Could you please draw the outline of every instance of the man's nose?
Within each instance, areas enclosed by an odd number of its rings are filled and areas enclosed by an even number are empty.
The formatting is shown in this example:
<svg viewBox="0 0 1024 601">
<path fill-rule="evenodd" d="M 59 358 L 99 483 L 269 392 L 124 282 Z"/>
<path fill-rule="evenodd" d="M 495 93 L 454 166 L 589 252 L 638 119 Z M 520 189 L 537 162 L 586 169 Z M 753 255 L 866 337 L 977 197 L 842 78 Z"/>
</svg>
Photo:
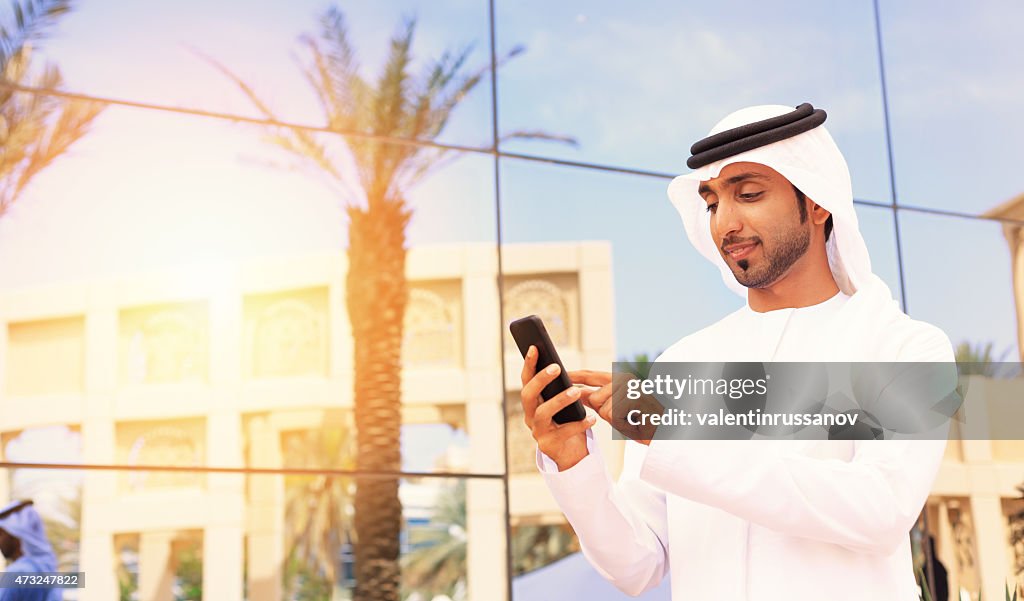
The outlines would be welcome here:
<svg viewBox="0 0 1024 601">
<path fill-rule="evenodd" d="M 728 237 L 730 234 L 737 233 L 742 229 L 742 222 L 740 212 L 736 208 L 732 202 L 719 202 L 716 208 L 715 219 L 715 224 L 720 238 Z"/>
</svg>

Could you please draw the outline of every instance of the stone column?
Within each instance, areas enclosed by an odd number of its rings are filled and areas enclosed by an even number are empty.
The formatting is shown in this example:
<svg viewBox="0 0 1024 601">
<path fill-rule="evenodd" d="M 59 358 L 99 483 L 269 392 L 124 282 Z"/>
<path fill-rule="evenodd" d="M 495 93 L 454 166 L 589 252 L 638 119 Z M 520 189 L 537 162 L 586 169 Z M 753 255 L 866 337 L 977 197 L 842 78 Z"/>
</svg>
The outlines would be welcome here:
<svg viewBox="0 0 1024 601">
<path fill-rule="evenodd" d="M 216 404 L 207 413 L 206 431 L 207 465 L 215 467 L 238 467 L 244 465 L 242 422 L 239 399 L 242 353 L 242 303 L 235 274 L 226 269 L 211 297 L 210 326 L 211 369 L 210 381 L 215 393 Z M 220 517 L 205 524 L 203 541 L 203 595 L 205 599 L 242 599 L 244 587 L 244 546 L 246 518 L 246 474 L 207 474 L 207 498 L 228 511 L 210 512 Z"/>
<path fill-rule="evenodd" d="M 1002 223 L 1002 229 L 1010 250 L 1013 287 L 1016 309 L 1018 344 L 1020 355 L 1020 360 L 1024 362 L 1024 228 L 1020 224 L 1007 221 Z M 1024 219 L 1024 193 L 1000 205 L 982 213 L 982 217 L 997 218 L 1007 218 L 1017 220 Z"/>
<path fill-rule="evenodd" d="M 975 494 L 970 497 L 972 516 L 976 538 L 975 542 L 978 553 L 978 566 L 980 577 L 982 599 L 1000 599 L 1004 593 L 1004 585 L 1012 575 L 1009 570 L 1007 555 L 1007 539 L 1002 517 L 1003 515 L 1001 500 L 996 494 Z"/>
<path fill-rule="evenodd" d="M 81 429 L 82 439 L 82 461 L 86 464 L 115 464 L 115 429 L 112 411 L 112 398 L 117 386 L 118 317 L 114 301 L 103 292 L 92 300 L 93 306 L 87 313 L 85 325 L 85 404 Z M 116 501 L 118 477 L 117 472 L 88 470 L 83 473 L 82 492 L 82 511 L 79 554 L 79 569 L 86 574 L 87 584 L 80 592 L 81 601 L 105 601 L 118 596 L 118 585 L 116 573 L 117 563 L 113 541 L 113 536 L 117 527 L 109 508 Z"/>
<path fill-rule="evenodd" d="M 1013 277 L 1013 287 L 1016 309 L 1018 344 L 1020 359 L 1024 363 L 1024 227 L 1018 225 L 1004 224 L 1004 231 L 1011 248 L 1011 261 Z"/>
<path fill-rule="evenodd" d="M 242 599 L 244 574 L 243 557 L 243 540 L 245 536 L 245 475 L 212 473 L 207 475 L 207 501 L 227 511 L 211 511 L 211 515 L 222 516 L 207 522 L 204 530 L 203 549 L 203 596 L 208 599 Z M 242 464 L 242 443 L 240 433 L 240 419 L 237 411 L 216 409 L 207 416 L 208 466 L 237 466 Z"/>
<path fill-rule="evenodd" d="M 465 256 L 466 266 L 462 289 L 465 330 L 463 346 L 467 378 L 466 421 L 470 444 L 470 472 L 500 474 L 504 469 L 505 416 L 504 411 L 504 384 L 501 379 L 502 345 L 499 328 L 502 321 L 499 309 L 496 276 L 497 261 L 496 252 L 474 252 L 467 249 Z M 470 479 L 466 487 L 467 535 L 467 577 L 468 599 L 507 600 L 506 513 L 503 486 L 499 481 Z"/>
<path fill-rule="evenodd" d="M 949 518 L 949 509 L 947 501 L 943 499 L 938 502 L 936 533 L 936 553 L 939 560 L 947 569 L 947 576 L 948 590 L 952 592 L 958 590 L 959 580 L 959 569 L 956 558 L 956 547 L 953 530 Z"/>
<path fill-rule="evenodd" d="M 151 601 L 173 601 L 173 594 L 172 587 L 174 579 L 174 572 L 171 565 L 172 545 L 176 533 L 167 531 L 151 531 L 140 533 L 139 558 L 138 591 L 139 599 L 145 599 Z M 206 581 L 206 572 L 204 568 L 204 592 Z M 91 575 L 87 573 L 86 578 Z"/>
<path fill-rule="evenodd" d="M 209 526 L 204 530 L 203 549 L 203 599 L 243 599 L 243 545 L 244 529 L 240 512 L 236 523 Z M 140 594 L 140 598 L 147 598 Z"/>
<path fill-rule="evenodd" d="M 248 556 L 248 601 L 279 601 L 282 596 L 282 574 L 281 569 L 285 554 L 283 525 L 284 515 L 284 481 L 282 475 L 260 475 L 249 477 L 247 506 Z M 281 454 L 276 431 L 265 416 L 251 418 L 248 423 L 249 451 L 248 465 L 260 467 L 281 466 Z"/>
</svg>

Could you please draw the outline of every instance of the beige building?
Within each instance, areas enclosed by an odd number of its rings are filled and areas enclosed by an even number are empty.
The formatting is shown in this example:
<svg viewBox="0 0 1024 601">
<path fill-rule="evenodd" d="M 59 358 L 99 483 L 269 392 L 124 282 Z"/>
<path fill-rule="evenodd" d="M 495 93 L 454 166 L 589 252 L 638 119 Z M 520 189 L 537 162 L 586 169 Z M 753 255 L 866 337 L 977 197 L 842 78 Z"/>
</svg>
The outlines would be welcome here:
<svg viewBox="0 0 1024 601">
<path fill-rule="evenodd" d="M 994 421 L 1019 411 L 1007 409 L 1004 403 L 1015 403 L 1024 397 L 1024 379 L 995 379 L 971 375 L 968 385 L 963 424 L 955 422 L 944 460 L 927 504 L 929 528 L 935 539 L 938 558 L 947 569 L 951 599 L 978 599 L 979 590 L 985 599 L 1002 598 L 1005 583 L 1012 583 L 1015 578 L 1015 553 L 1010 544 L 1009 516 L 1024 509 L 1017 486 L 1024 484 L 1024 440 L 990 440 L 990 431 L 998 429 Z M 962 588 L 966 596 L 958 596 Z"/>
<path fill-rule="evenodd" d="M 102 466 L 200 466 L 279 469 L 286 465 L 284 442 L 289 434 L 342 424 L 352 403 L 352 346 L 344 299 L 345 256 L 335 253 L 266 260 L 237 267 L 211 265 L 112 280 L 83 282 L 8 293 L 0 297 L 0 392 L 0 430 L 5 444 L 27 430 L 62 424 L 81 432 L 81 463 Z M 286 521 L 285 474 L 88 470 L 81 476 L 80 570 L 88 575 L 80 600 L 116 599 L 120 540 L 137 536 L 139 599 L 171 600 L 174 569 L 189 542 L 202 541 L 202 590 L 205 599 L 238 599 L 281 600 Z M 403 356 L 403 423 L 449 424 L 468 433 L 468 450 L 449 454 L 441 469 L 498 475 L 504 472 L 502 388 L 502 361 L 507 375 L 506 397 L 517 400 L 521 359 L 502 328 L 497 285 L 497 254 L 493 243 L 411 249 L 407 269 L 410 291 Z M 607 365 L 613 360 L 610 247 L 601 242 L 504 246 L 505 308 L 509 317 L 536 312 L 545 318 L 568 366 Z M 506 512 L 501 479 L 467 480 L 468 598 L 498 600 L 506 597 Z M 560 517 L 531 466 L 522 466 L 523 446 L 514 450 L 510 490 L 512 522 L 551 523 Z M 430 488 L 422 483 L 402 487 L 407 513 L 429 513 Z M 337 458 L 313 458 L 300 467 L 338 469 Z M 0 503 L 11 496 L 9 470 L 0 470 Z M 52 461 L 41 448 L 38 461 Z"/>
<path fill-rule="evenodd" d="M 1019 223 L 1002 222 L 1002 227 L 1004 235 L 1008 244 L 1011 258 L 1012 281 L 1016 310 L 1016 328 L 1020 360 L 1024 363 L 1024 226 Z M 1002 219 L 1011 219 L 1024 223 L 1024 193 L 982 214 L 983 217 Z"/>
</svg>

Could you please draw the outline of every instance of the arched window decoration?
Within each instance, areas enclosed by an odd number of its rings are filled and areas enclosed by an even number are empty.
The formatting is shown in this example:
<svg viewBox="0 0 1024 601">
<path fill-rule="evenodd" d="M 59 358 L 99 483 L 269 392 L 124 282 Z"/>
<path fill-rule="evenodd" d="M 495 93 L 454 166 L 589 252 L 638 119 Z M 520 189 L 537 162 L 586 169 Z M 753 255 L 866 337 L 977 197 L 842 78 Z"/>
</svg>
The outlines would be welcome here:
<svg viewBox="0 0 1024 601">
<path fill-rule="evenodd" d="M 285 299 L 273 303 L 260 312 L 255 323 L 253 372 L 256 377 L 273 377 L 324 374 L 327 360 L 327 347 L 323 317 L 314 307 L 298 299 Z"/>
<path fill-rule="evenodd" d="M 440 294 L 423 288 L 410 288 L 408 301 L 404 318 L 402 357 L 403 365 L 430 366 L 456 365 L 458 361 L 458 346 L 456 321 L 452 310 Z"/>
<path fill-rule="evenodd" d="M 131 384 L 184 381 L 205 378 L 207 357 L 205 332 L 202 326 L 188 313 L 174 309 L 163 309 L 148 315 L 131 335 L 126 360 L 126 380 Z"/>
<path fill-rule="evenodd" d="M 134 466 L 198 466 L 204 463 L 202 444 L 185 429 L 174 426 L 158 426 L 136 437 L 127 451 L 127 464 Z M 189 472 L 133 471 L 127 473 L 127 487 L 131 492 L 157 488 L 169 488 L 199 486 L 201 482 L 201 475 Z"/>
<path fill-rule="evenodd" d="M 539 279 L 530 279 L 518 283 L 507 289 L 505 303 L 506 322 L 531 314 L 537 314 L 543 321 L 555 347 L 568 345 L 570 340 L 569 313 L 568 307 L 561 289 L 553 283 Z M 514 346 L 511 337 L 507 337 L 508 344 Z"/>
</svg>

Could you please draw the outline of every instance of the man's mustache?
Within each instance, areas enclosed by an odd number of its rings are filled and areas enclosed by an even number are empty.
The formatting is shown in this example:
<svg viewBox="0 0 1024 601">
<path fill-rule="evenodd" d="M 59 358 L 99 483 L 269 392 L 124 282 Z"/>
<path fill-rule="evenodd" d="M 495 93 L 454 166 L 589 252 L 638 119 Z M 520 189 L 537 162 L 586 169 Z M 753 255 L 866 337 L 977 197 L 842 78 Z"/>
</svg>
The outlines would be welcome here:
<svg viewBox="0 0 1024 601">
<path fill-rule="evenodd" d="M 725 247 L 739 244 L 754 243 L 760 243 L 761 241 L 760 237 L 756 236 L 746 238 L 734 237 L 723 239 L 720 245 L 720 249 L 724 254 L 725 250 Z"/>
</svg>

